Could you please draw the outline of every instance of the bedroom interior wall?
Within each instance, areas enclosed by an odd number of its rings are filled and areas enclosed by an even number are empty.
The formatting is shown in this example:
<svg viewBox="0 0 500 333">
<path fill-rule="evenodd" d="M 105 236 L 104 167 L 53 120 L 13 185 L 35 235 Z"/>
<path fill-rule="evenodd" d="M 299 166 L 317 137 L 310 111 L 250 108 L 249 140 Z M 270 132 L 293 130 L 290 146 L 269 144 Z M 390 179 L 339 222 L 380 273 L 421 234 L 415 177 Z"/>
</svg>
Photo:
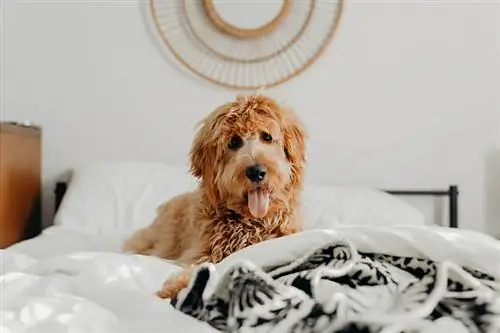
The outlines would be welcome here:
<svg viewBox="0 0 500 333">
<path fill-rule="evenodd" d="M 497 102 L 498 104 L 496 112 L 497 117 L 496 122 L 496 143 L 494 147 L 488 155 L 486 166 L 485 186 L 486 188 L 486 208 L 485 231 L 490 234 L 500 239 L 500 92 L 497 96 Z M 500 6 L 496 6 L 497 14 L 497 51 L 500 55 Z M 498 65 L 496 69 L 497 76 L 500 80 L 500 57 L 497 60 Z"/>
<path fill-rule="evenodd" d="M 500 194 L 488 190 L 487 158 L 500 141 L 495 121 L 500 110 L 499 17 L 488 3 L 472 5 L 462 2 L 383 2 L 347 1 L 342 22 L 332 44 L 314 66 L 293 81 L 268 92 L 294 107 L 305 122 L 311 134 L 309 145 L 309 181 L 314 183 L 343 184 L 391 188 L 442 188 L 454 183 L 460 186 L 460 223 L 463 228 L 488 231 L 486 221 L 492 221 L 486 202 L 500 202 Z M 235 92 L 217 88 L 187 76 L 169 63 L 146 23 L 143 0 L 90 1 L 4 0 L 2 27 L 2 120 L 30 120 L 44 126 L 44 203 L 46 224 L 50 221 L 54 180 L 70 168 L 101 160 L 157 160 L 172 163 L 185 163 L 194 124 L 205 114 L 217 105 L 234 96 Z"/>
</svg>

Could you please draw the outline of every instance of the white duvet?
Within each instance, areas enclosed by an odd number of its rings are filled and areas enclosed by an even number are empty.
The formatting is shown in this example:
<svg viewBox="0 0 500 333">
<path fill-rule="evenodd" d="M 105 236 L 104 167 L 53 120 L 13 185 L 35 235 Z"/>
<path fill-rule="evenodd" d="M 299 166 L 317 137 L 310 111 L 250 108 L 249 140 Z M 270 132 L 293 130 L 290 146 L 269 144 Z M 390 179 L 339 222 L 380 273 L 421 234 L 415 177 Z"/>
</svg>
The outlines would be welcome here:
<svg viewBox="0 0 500 333">
<path fill-rule="evenodd" d="M 212 327 L 174 309 L 167 300 L 160 300 L 153 295 L 168 275 L 176 272 L 179 268 L 171 263 L 154 257 L 125 255 L 120 253 L 102 252 L 103 246 L 100 251 L 74 251 L 65 255 L 47 256 L 37 259 L 15 249 L 1 251 L 1 283 L 0 332 L 5 333 L 44 332 L 79 332 L 83 333 L 100 332 L 190 332 L 216 332 Z M 403 256 L 418 256 L 440 261 L 448 261 L 480 270 L 500 279 L 500 242 L 480 233 L 436 227 L 414 226 L 366 227 L 340 227 L 336 231 L 326 230 L 310 230 L 299 234 L 261 243 L 234 254 L 216 266 L 216 271 L 222 275 L 225 269 L 242 260 L 250 261 L 256 265 L 269 266 L 294 260 L 311 249 L 330 242 L 341 235 L 361 251 L 371 251 Z M 216 284 L 217 280 L 211 280 L 210 284 Z"/>
</svg>

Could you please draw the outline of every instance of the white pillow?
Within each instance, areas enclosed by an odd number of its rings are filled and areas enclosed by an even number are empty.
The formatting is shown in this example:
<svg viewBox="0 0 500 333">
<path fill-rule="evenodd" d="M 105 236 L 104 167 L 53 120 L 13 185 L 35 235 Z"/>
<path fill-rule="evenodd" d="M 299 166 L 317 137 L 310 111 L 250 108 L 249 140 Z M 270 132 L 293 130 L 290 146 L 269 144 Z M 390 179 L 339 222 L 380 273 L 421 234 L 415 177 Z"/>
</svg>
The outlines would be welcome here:
<svg viewBox="0 0 500 333">
<path fill-rule="evenodd" d="M 114 162 L 112 163 L 101 163 L 74 170 L 68 188 L 55 218 L 54 224 L 82 231 L 96 233 L 127 233 L 149 225 L 156 216 L 158 207 L 166 201 L 179 194 L 196 188 L 197 182 L 188 172 L 187 168 L 166 165 L 161 163 L 141 162 Z"/>
<path fill-rule="evenodd" d="M 116 234 L 127 234 L 150 224 L 155 219 L 159 205 L 179 194 L 196 188 L 197 182 L 188 172 L 187 167 L 170 166 L 161 163 L 139 162 L 114 162 L 112 163 L 101 163 L 74 170 L 72 178 L 55 218 L 55 224 L 76 230 L 93 233 Z M 331 229 L 339 225 L 377 225 L 408 224 L 415 225 L 424 224 L 424 215 L 407 203 L 398 198 L 381 191 L 366 188 L 339 186 L 319 186 L 309 185 L 304 188 L 302 200 L 306 228 L 324 228 Z"/>
<path fill-rule="evenodd" d="M 306 228 L 325 228 L 330 229 L 340 225 L 395 225 L 399 224 L 410 225 L 425 225 L 425 219 L 424 214 L 408 203 L 397 197 L 380 190 L 361 187 L 339 186 L 324 186 L 310 185 L 305 187 L 302 196 L 303 213 L 305 221 Z"/>
</svg>

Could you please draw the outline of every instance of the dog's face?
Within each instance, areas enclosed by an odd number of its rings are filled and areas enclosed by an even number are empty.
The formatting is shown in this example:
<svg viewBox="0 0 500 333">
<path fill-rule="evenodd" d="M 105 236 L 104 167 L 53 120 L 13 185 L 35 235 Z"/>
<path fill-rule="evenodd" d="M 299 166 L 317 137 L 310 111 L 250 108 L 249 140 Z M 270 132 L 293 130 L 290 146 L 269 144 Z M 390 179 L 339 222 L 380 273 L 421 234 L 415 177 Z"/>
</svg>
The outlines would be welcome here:
<svg viewBox="0 0 500 333">
<path fill-rule="evenodd" d="M 236 209 L 242 214 L 249 215 L 255 218 L 263 218 L 275 208 L 287 205 L 290 198 L 300 187 L 305 161 L 305 132 L 301 123 L 293 112 L 282 108 L 270 98 L 256 95 L 242 97 L 215 110 L 205 119 L 195 138 L 191 152 L 191 167 L 193 175 L 200 178 L 203 191 L 214 208 L 222 205 L 229 208 Z"/>
</svg>

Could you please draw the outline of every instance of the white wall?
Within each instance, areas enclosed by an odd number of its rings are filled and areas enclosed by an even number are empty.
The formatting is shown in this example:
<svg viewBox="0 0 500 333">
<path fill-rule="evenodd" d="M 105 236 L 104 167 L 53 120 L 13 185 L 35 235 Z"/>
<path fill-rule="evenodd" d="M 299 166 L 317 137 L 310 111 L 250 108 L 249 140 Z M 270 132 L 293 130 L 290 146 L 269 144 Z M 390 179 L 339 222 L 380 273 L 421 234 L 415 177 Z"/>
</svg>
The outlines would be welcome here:
<svg viewBox="0 0 500 333">
<path fill-rule="evenodd" d="M 372 2 L 348 0 L 338 34 L 325 55 L 307 72 L 291 82 L 269 92 L 294 107 L 305 121 L 311 133 L 309 152 L 311 181 L 385 187 L 414 188 L 440 188 L 456 182 L 460 187 L 460 223 L 466 228 L 485 230 L 486 212 L 486 160 L 497 141 L 500 83 L 498 13 L 485 2 L 474 6 L 447 2 L 439 6 L 417 0 L 402 4 L 380 1 Z M 49 204 L 54 179 L 69 168 L 102 159 L 138 159 L 185 163 L 194 124 L 215 106 L 234 96 L 234 92 L 213 87 L 182 74 L 168 63 L 151 38 L 138 4 L 132 1 L 51 3 L 43 0 L 36 4 L 12 0 L 3 0 L 3 86 L 2 119 L 32 120 L 42 125 L 44 130 L 44 171 L 46 199 Z"/>
<path fill-rule="evenodd" d="M 488 233 L 493 235 L 500 239 L 500 107 L 497 107 L 496 134 L 497 134 L 495 147 L 490 152 L 487 159 L 485 180 L 486 196 L 486 217 L 484 230 Z M 500 6 L 496 6 L 497 12 L 497 41 L 496 45 L 498 54 L 500 54 Z M 497 105 L 500 105 L 500 94 L 497 94 Z M 497 75 L 500 75 L 498 71 L 500 67 L 499 65 L 497 68 Z M 500 58 L 498 58 L 498 62 L 500 65 Z"/>
</svg>

